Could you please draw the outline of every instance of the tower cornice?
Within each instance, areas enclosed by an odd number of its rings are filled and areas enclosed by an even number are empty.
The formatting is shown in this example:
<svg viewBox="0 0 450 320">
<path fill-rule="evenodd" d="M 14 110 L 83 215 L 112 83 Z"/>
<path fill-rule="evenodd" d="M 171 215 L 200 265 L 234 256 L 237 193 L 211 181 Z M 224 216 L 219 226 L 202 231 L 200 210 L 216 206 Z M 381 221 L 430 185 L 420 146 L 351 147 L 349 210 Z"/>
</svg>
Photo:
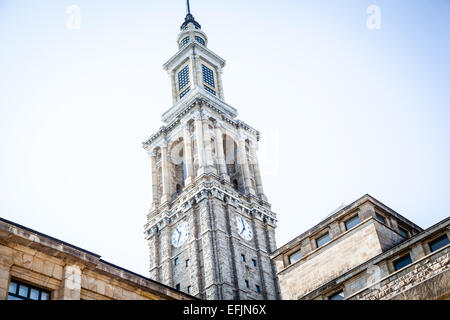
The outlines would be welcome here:
<svg viewBox="0 0 450 320">
<path fill-rule="evenodd" d="M 236 128 L 241 128 L 255 136 L 259 142 L 260 132 L 240 120 L 234 119 L 237 115 L 237 110 L 220 99 L 208 93 L 204 90 L 196 86 L 183 100 L 181 100 L 165 113 L 162 116 L 162 120 L 168 124 L 166 126 L 162 126 L 159 130 L 143 143 L 143 147 L 147 150 L 163 137 L 171 132 L 181 121 L 186 122 L 190 119 L 186 118 L 183 118 L 188 112 L 197 107 L 207 108 L 221 115 L 223 120 Z"/>
<path fill-rule="evenodd" d="M 198 43 L 194 42 L 190 42 L 190 43 L 186 45 L 169 59 L 163 66 L 165 71 L 169 72 L 182 62 L 186 58 L 193 53 L 195 49 L 207 56 L 210 60 L 210 62 L 214 62 L 218 67 L 222 68 L 226 65 L 226 61 L 222 58 L 210 50 L 206 47 Z"/>
</svg>

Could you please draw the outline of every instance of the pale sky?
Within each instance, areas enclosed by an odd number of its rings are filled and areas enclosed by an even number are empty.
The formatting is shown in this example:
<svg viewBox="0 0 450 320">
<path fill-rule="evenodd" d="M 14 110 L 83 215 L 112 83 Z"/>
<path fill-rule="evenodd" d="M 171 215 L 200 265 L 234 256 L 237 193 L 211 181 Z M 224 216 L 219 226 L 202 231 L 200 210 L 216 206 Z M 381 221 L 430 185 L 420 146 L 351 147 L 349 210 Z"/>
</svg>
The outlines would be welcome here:
<svg viewBox="0 0 450 320">
<path fill-rule="evenodd" d="M 424 229 L 449 216 L 450 165 L 450 2 L 445 0 L 370 0 L 335 0 L 221 1 L 191 0 L 191 11 L 209 38 L 209 48 L 227 61 L 223 76 L 225 101 L 238 109 L 240 119 L 261 132 L 259 156 L 265 192 L 278 218 L 277 242 L 280 246 L 319 222 L 342 203 L 348 204 L 368 193 Z M 151 199 L 150 163 L 141 143 L 162 126 L 160 115 L 172 105 L 169 79 L 161 66 L 177 51 L 176 38 L 185 15 L 184 1 L 39 0 L 0 0 L 0 216 L 101 255 L 103 259 L 148 277 L 148 250 L 143 231 Z M 368 29 L 366 8 L 374 4 L 381 10 L 380 29 Z M 81 29 L 67 28 L 69 5 L 80 7 Z"/>
</svg>

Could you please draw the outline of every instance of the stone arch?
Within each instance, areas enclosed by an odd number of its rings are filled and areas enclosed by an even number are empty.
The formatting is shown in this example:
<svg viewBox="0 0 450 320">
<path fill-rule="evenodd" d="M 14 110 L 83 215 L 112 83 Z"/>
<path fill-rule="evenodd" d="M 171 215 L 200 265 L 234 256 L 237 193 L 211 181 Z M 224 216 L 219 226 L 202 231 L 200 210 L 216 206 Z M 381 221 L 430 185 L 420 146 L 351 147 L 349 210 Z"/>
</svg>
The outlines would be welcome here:
<svg viewBox="0 0 450 320">
<path fill-rule="evenodd" d="M 238 150 L 238 144 L 231 136 L 227 134 L 222 134 L 223 144 L 223 150 L 224 154 L 227 173 L 233 186 L 236 190 L 240 192 L 244 192 L 244 182 L 242 168 L 239 157 Z"/>
<path fill-rule="evenodd" d="M 180 194 L 183 189 L 185 185 L 186 172 L 185 159 L 184 141 L 183 137 L 179 137 L 177 140 L 173 141 L 168 151 L 169 175 L 169 189 L 172 200 L 173 199 Z"/>
</svg>

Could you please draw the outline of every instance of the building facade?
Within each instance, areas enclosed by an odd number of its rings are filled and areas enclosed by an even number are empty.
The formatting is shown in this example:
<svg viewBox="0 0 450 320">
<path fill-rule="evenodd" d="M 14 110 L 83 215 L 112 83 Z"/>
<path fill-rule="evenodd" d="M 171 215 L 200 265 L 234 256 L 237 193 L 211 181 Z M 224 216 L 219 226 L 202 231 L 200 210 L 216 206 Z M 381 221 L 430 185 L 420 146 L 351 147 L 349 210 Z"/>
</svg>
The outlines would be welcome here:
<svg viewBox="0 0 450 320">
<path fill-rule="evenodd" d="M 331 215 L 317 225 L 278 249 L 270 255 L 276 264 L 283 299 L 292 300 L 300 299 L 311 300 L 419 299 L 450 299 L 449 241 L 450 235 L 450 217 L 425 230 L 424 230 L 369 195 L 365 196 Z"/>
<path fill-rule="evenodd" d="M 257 158 L 257 147 L 260 135 L 258 131 L 236 118 L 237 110 L 225 102 L 222 80 L 222 70 L 226 62 L 207 47 L 209 40 L 189 10 L 177 39 L 178 52 L 163 65 L 171 80 L 173 106 L 161 116 L 164 126 L 143 144 L 151 161 L 152 191 L 152 204 L 145 226 L 145 236 L 148 242 L 150 258 L 150 278 L 204 299 L 279 299 L 279 291 L 275 268 L 269 254 L 276 249 L 275 236 L 276 218 L 264 193 Z"/>
<path fill-rule="evenodd" d="M 0 218 L 0 300 L 161 300 L 195 300 L 195 298 L 184 293 L 102 260 L 100 256 L 88 251 L 4 219 Z"/>
</svg>

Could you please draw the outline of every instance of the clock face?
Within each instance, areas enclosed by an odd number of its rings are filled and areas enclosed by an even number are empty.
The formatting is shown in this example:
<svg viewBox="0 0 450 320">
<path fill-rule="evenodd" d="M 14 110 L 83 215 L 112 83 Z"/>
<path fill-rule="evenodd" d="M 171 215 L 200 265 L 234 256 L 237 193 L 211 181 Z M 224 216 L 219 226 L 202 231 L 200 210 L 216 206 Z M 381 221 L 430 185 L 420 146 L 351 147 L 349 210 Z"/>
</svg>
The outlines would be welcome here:
<svg viewBox="0 0 450 320">
<path fill-rule="evenodd" d="M 187 238 L 188 232 L 188 226 L 187 222 L 182 222 L 173 230 L 172 235 L 172 245 L 177 248 L 184 244 Z"/>
<path fill-rule="evenodd" d="M 239 234 L 243 239 L 247 240 L 251 240 L 253 237 L 253 232 L 250 225 L 249 224 L 246 220 L 239 216 L 236 217 L 237 226 Z"/>
</svg>

